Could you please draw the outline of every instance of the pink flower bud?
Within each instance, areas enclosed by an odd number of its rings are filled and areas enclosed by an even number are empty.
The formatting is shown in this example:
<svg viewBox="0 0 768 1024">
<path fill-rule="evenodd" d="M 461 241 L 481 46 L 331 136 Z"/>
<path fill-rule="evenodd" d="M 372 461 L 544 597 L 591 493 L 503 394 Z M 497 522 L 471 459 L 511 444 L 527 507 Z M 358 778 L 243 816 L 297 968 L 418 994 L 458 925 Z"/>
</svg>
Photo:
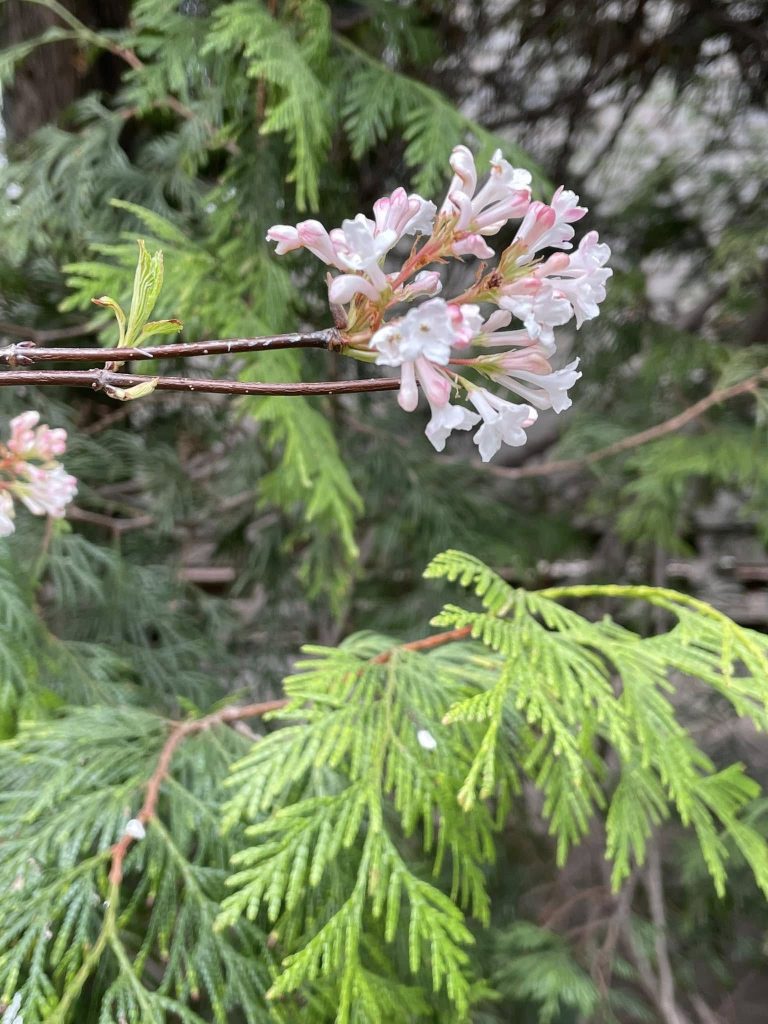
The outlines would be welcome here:
<svg viewBox="0 0 768 1024">
<path fill-rule="evenodd" d="M 401 384 L 398 395 L 398 403 L 403 410 L 410 413 L 416 409 L 418 402 L 418 390 L 416 382 L 414 361 L 403 362 L 401 369 Z"/>
<path fill-rule="evenodd" d="M 540 277 L 560 273 L 568 269 L 570 262 L 570 257 L 567 253 L 561 252 L 557 252 L 550 255 L 533 273 Z"/>
<path fill-rule="evenodd" d="M 339 305 L 345 305 L 352 301 L 355 295 L 360 294 L 374 302 L 379 302 L 380 294 L 369 280 L 360 275 L 350 274 L 344 274 L 333 278 L 329 285 L 329 296 L 330 302 Z"/>
<path fill-rule="evenodd" d="M 315 220 L 308 220 L 299 223 L 297 227 L 298 237 L 301 244 L 325 263 L 331 265 L 337 265 L 338 255 L 332 241 L 323 225 Z"/>
<path fill-rule="evenodd" d="M 450 397 L 451 387 L 450 380 L 431 363 L 423 357 L 419 357 L 415 362 L 417 374 L 429 402 L 435 406 L 444 405 Z"/>
<path fill-rule="evenodd" d="M 294 227 L 286 225 L 274 225 L 268 231 L 266 237 L 266 241 L 273 241 L 278 243 L 275 251 L 277 255 L 283 255 L 291 251 L 301 248 L 302 244 L 299 239 L 297 229 Z"/>
<path fill-rule="evenodd" d="M 485 241 L 480 234 L 472 233 L 460 238 L 453 243 L 451 251 L 454 256 L 472 255 L 480 259 L 488 259 L 494 257 L 494 251 Z"/>
</svg>

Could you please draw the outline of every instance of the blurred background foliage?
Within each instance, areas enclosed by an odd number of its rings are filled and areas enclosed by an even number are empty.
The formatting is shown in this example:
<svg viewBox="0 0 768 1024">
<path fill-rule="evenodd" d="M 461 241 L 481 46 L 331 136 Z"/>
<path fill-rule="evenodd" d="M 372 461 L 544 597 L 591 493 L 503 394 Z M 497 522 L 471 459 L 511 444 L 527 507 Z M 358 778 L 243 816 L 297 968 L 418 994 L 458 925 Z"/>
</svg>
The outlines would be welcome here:
<svg viewBox="0 0 768 1024">
<path fill-rule="evenodd" d="M 712 392 L 759 374 L 768 364 L 768 34 L 763 3 L 746 0 L 338 0 L 112 0 L 8 1 L 2 6 L 4 163 L 1 168 L 0 333 L 5 339 L 114 344 L 113 325 L 90 305 L 91 295 L 129 296 L 137 235 L 165 251 L 166 282 L 157 314 L 184 320 L 183 340 L 247 336 L 329 324 L 322 276 L 308 259 L 275 260 L 263 239 L 269 225 L 315 215 L 332 227 L 401 182 L 438 199 L 453 144 L 468 141 L 484 160 L 495 146 L 534 171 L 539 196 L 562 182 L 579 192 L 597 229 L 613 249 L 615 274 L 601 317 L 565 344 L 585 371 L 567 416 L 541 418 L 526 449 L 507 452 L 508 466 L 482 467 L 462 438 L 437 458 L 418 427 L 386 395 L 250 400 L 158 395 L 119 408 L 100 395 L 23 389 L 0 392 L 4 417 L 33 406 L 72 434 L 67 466 L 82 482 L 69 522 L 44 539 L 42 523 L 27 521 L 0 549 L 2 731 L 11 737 L 20 719 L 47 717 L 62 705 L 143 705 L 167 713 L 205 707 L 232 694 L 271 696 L 302 641 L 332 644 L 360 629 L 419 636 L 443 594 L 420 577 L 427 560 L 447 546 L 469 550 L 516 583 L 624 581 L 673 585 L 711 602 L 745 626 L 768 627 L 766 399 L 757 387 L 650 442 L 569 472 L 517 478 L 516 468 L 586 455 L 674 416 Z M 474 1012 L 479 1022 L 661 1021 L 665 1024 L 759 1024 L 768 1000 L 768 913 L 747 872 L 736 864 L 727 899 L 715 899 L 695 847 L 672 827 L 661 831 L 653 875 L 633 877 L 619 898 L 609 895 L 600 828 L 558 871 L 533 793 L 524 816 L 508 822 L 492 882 L 493 925 L 473 953 L 493 995 Z M 761 782 L 768 776 L 765 740 L 681 682 L 675 696 L 681 714 L 714 761 L 743 760 Z M 362 371 L 327 353 L 279 353 L 186 362 L 178 371 L 251 379 L 326 379 Z M 685 1017 L 666 1006 L 650 921 L 662 875 L 667 942 Z M 28 578 L 44 541 L 50 548 L 42 580 Z M 754 802 L 753 823 L 768 831 L 764 801 Z M 652 634 L 661 624 L 650 617 L 632 624 Z"/>
</svg>

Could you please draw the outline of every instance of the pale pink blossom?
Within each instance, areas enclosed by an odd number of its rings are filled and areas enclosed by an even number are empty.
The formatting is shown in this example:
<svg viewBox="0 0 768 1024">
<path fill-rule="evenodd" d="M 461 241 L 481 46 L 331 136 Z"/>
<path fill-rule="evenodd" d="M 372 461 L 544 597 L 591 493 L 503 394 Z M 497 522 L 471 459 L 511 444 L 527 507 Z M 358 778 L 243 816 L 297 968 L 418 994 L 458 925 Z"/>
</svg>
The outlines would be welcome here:
<svg viewBox="0 0 768 1024">
<path fill-rule="evenodd" d="M 284 255 L 289 252 L 294 251 L 303 247 L 302 241 L 300 241 L 297 228 L 289 225 L 285 225 L 278 224 L 270 227 L 265 237 L 267 241 L 272 241 L 277 243 L 275 251 L 276 255 Z"/>
<path fill-rule="evenodd" d="M 582 218 L 587 212 L 585 207 L 578 206 L 578 195 L 561 187 L 554 194 L 551 206 L 537 201 L 531 203 L 516 235 L 515 242 L 525 247 L 526 253 L 518 258 L 517 265 L 523 265 L 531 260 L 536 252 L 548 247 L 567 250 L 572 248 L 572 241 L 575 232 L 572 224 Z"/>
<path fill-rule="evenodd" d="M 416 376 L 415 360 L 410 360 L 401 364 L 401 379 L 400 388 L 398 394 L 398 403 L 404 412 L 412 412 L 418 407 L 418 388 Z"/>
<path fill-rule="evenodd" d="M 432 229 L 436 212 L 435 204 L 416 194 L 408 195 L 403 187 L 398 187 L 387 197 L 383 197 L 374 203 L 375 233 L 381 234 L 387 231 L 395 231 L 397 241 L 405 235 L 430 234 Z"/>
<path fill-rule="evenodd" d="M 377 365 L 398 366 L 422 356 L 434 363 L 446 365 L 450 358 L 451 348 L 455 340 L 455 330 L 448 305 L 442 298 L 433 298 L 410 310 L 402 319 L 388 323 L 378 330 L 370 340 L 370 347 L 379 353 L 376 360 Z"/>
<path fill-rule="evenodd" d="M 472 255 L 480 259 L 490 259 L 495 255 L 494 251 L 485 241 L 480 234 L 474 233 L 469 233 L 453 242 L 451 249 L 452 254 L 457 257 L 468 255 Z"/>
<path fill-rule="evenodd" d="M 421 295 L 428 296 L 436 296 L 442 289 L 442 282 L 438 271 L 422 271 L 417 273 L 411 282 L 400 287 L 393 293 L 398 302 L 410 301 L 414 298 Z"/>
<path fill-rule="evenodd" d="M 342 236 L 335 230 L 333 237 L 339 263 L 343 269 L 365 273 L 376 290 L 381 294 L 390 287 L 381 265 L 384 258 L 397 241 L 396 231 L 388 230 L 376 234 L 374 222 L 359 213 L 353 220 L 344 220 L 342 227 Z"/>
<path fill-rule="evenodd" d="M 10 437 L 6 445 L 0 445 L 0 536 L 6 536 L 14 531 L 14 498 L 18 498 L 34 515 L 49 515 L 58 518 L 64 516 L 66 505 L 72 500 L 77 489 L 77 480 L 67 473 L 55 457 L 65 452 L 67 432 L 59 428 L 53 429 L 39 422 L 40 416 L 36 411 L 28 411 L 14 418 L 10 424 Z"/>
<path fill-rule="evenodd" d="M 475 193 L 477 182 L 477 172 L 474 157 L 471 151 L 465 145 L 457 145 L 453 150 L 449 159 L 450 165 L 454 173 L 448 188 L 448 192 L 440 211 L 443 214 L 451 215 L 454 211 L 451 195 L 462 193 L 471 198 Z"/>
<path fill-rule="evenodd" d="M 422 356 L 403 363 L 401 367 L 401 385 L 398 398 L 398 402 L 405 411 L 412 412 L 418 405 L 418 394 L 417 381 L 420 383 L 431 406 L 440 406 L 447 403 L 450 395 L 451 383 L 449 379 L 441 369 Z"/>
<path fill-rule="evenodd" d="M 269 229 L 266 236 L 267 241 L 277 241 L 276 254 L 281 255 L 299 248 L 305 248 L 327 264 L 341 268 L 335 246 L 329 234 L 323 225 L 318 221 L 310 219 L 299 223 L 295 228 L 285 225 L 275 225 Z"/>
<path fill-rule="evenodd" d="M 472 304 L 448 304 L 454 332 L 454 346 L 458 348 L 467 347 L 480 332 L 483 324 L 479 306 Z"/>
<path fill-rule="evenodd" d="M 55 518 L 64 517 L 66 506 L 77 492 L 77 479 L 65 471 L 64 467 L 57 463 L 41 466 L 26 462 L 20 465 L 17 472 L 17 480 L 11 485 L 11 489 L 34 515 L 49 515 Z"/>
<path fill-rule="evenodd" d="M 303 221 L 295 227 L 276 225 L 268 233 L 280 254 L 304 247 L 341 273 L 327 279 L 331 306 L 348 306 L 344 342 L 361 353 L 371 353 L 378 365 L 395 367 L 400 372 L 399 405 L 408 412 L 417 409 L 421 389 L 432 411 L 426 433 L 433 446 L 442 451 L 452 430 L 480 427 L 473 437 L 485 462 L 504 444 L 521 445 L 540 408 L 561 411 L 570 405 L 569 390 L 580 377 L 577 359 L 554 371 L 549 358 L 555 350 L 555 329 L 575 317 L 577 326 L 597 315 L 611 271 L 606 265 L 610 252 L 591 231 L 573 251 L 574 225 L 586 212 L 575 193 L 560 186 L 549 204 L 531 201 L 531 174 L 513 167 L 498 150 L 492 157 L 489 176 L 480 185 L 474 158 L 467 146 L 456 146 L 449 158 L 453 176 L 435 225 L 435 204 L 400 187 L 373 203 L 373 218 L 360 214 L 328 232 L 318 221 Z M 439 269 L 424 269 L 467 256 L 489 261 L 495 254 L 487 240 L 513 218 L 522 220 L 512 245 L 502 255 L 495 271 L 482 271 L 463 293 L 470 302 L 444 300 Z M 446 369 L 454 351 L 472 346 L 486 350 L 486 354 L 455 362 L 506 387 L 524 399 L 525 404 L 514 404 Z M 385 261 L 402 238 L 417 236 L 400 267 L 385 273 Z M 493 301 L 499 306 L 484 319 L 472 297 Z M 465 394 L 476 411 L 449 401 L 452 391 Z M 423 297 L 428 299 L 401 312 L 396 308 Z M 557 250 L 542 258 L 539 254 L 548 249 Z"/>
<path fill-rule="evenodd" d="M 516 447 L 524 445 L 528 439 L 524 431 L 537 420 L 537 411 L 528 405 L 513 404 L 493 394 L 484 388 L 472 387 L 468 394 L 469 399 L 475 407 L 483 420 L 483 424 L 474 436 L 473 440 L 478 446 L 482 462 L 488 462 L 504 443 Z"/>
<path fill-rule="evenodd" d="M 508 353 L 497 356 L 479 358 L 478 363 L 486 362 L 488 376 L 539 409 L 552 409 L 558 414 L 572 405 L 568 391 L 582 375 L 577 369 L 579 362 L 578 358 L 559 370 L 553 370 L 543 351 L 537 347 Z"/>
<path fill-rule="evenodd" d="M 40 414 L 35 411 L 28 411 L 10 420 L 11 434 L 7 447 L 13 454 L 23 458 L 33 458 L 48 461 L 63 453 L 66 449 L 67 432 L 61 428 L 52 429 L 44 424 L 39 426 Z"/>
<path fill-rule="evenodd" d="M 555 352 L 554 337 L 544 340 L 533 338 L 525 328 L 510 330 L 504 330 L 511 322 L 513 318 L 512 313 L 506 309 L 496 309 L 483 324 L 481 331 L 474 340 L 474 344 L 487 348 L 502 347 L 507 348 L 511 346 L 522 347 L 536 347 L 540 349 L 548 356 Z"/>
<path fill-rule="evenodd" d="M 346 305 L 358 294 L 362 294 L 371 301 L 378 302 L 380 294 L 370 281 L 365 277 L 359 274 L 343 274 L 329 280 L 328 290 L 330 302 L 337 305 Z"/>
<path fill-rule="evenodd" d="M 599 304 L 606 298 L 606 282 L 612 276 L 613 270 L 605 266 L 610 256 L 610 249 L 607 244 L 599 243 L 597 232 L 592 231 L 583 237 L 578 248 L 570 257 L 567 267 L 557 272 L 559 276 L 552 281 L 559 291 L 566 296 L 574 310 L 577 328 L 586 320 L 592 319 L 599 315 Z"/>
<path fill-rule="evenodd" d="M 484 235 L 495 235 L 511 218 L 523 216 L 529 206 L 531 175 L 526 171 L 515 169 L 502 157 L 500 149 L 496 151 L 491 160 L 491 170 L 488 180 L 476 194 L 477 174 L 473 156 L 466 146 L 456 146 L 449 161 L 455 174 L 440 212 L 445 215 L 457 217 L 455 231 Z"/>
</svg>

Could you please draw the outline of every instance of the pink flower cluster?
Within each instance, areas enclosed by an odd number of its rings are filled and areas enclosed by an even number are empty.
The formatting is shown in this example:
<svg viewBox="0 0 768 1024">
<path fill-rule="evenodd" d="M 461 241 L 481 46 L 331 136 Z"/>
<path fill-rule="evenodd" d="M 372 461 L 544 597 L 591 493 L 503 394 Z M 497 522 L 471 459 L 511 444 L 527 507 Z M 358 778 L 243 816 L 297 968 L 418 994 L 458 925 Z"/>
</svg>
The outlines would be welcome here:
<svg viewBox="0 0 768 1024">
<path fill-rule="evenodd" d="M 554 329 L 575 319 L 576 328 L 598 315 L 611 269 L 606 266 L 611 250 L 590 231 L 573 250 L 574 224 L 587 213 L 574 193 L 559 187 L 549 204 L 531 200 L 531 175 L 513 167 L 497 151 L 492 158 L 489 177 L 479 189 L 474 157 L 462 144 L 451 153 L 452 181 L 439 212 L 434 203 L 399 188 L 373 205 L 373 219 L 361 214 L 328 232 L 319 221 L 307 220 L 295 226 L 274 225 L 266 238 L 277 243 L 278 256 L 304 247 L 339 274 L 328 274 L 329 300 L 348 355 L 400 370 L 399 405 L 408 412 L 417 408 L 419 384 L 432 410 L 425 434 L 439 452 L 453 430 L 478 428 L 473 437 L 484 462 L 492 458 L 502 444 L 521 446 L 540 409 L 564 410 L 572 404 L 567 392 L 580 377 L 577 359 L 556 370 L 550 360 L 556 349 Z M 429 266 L 469 256 L 488 261 L 496 255 L 487 240 L 512 220 L 521 220 L 513 240 L 500 254 L 495 268 L 482 265 L 473 284 L 459 295 L 444 300 L 440 273 Z M 414 237 L 407 256 L 393 270 L 385 270 L 385 261 L 402 239 Z M 521 397 L 525 404 L 513 403 L 466 375 L 470 372 Z M 450 404 L 451 395 L 466 396 L 471 406 Z M 401 306 L 418 299 L 420 303 L 403 312 Z"/>
<path fill-rule="evenodd" d="M 55 458 L 65 452 L 67 436 L 65 429 L 49 427 L 39 423 L 40 417 L 36 411 L 28 411 L 10 420 L 11 436 L 6 445 L 0 444 L 0 536 L 7 536 L 14 532 L 15 498 L 19 499 L 33 514 L 62 518 L 66 507 L 77 491 L 77 482 Z"/>
</svg>

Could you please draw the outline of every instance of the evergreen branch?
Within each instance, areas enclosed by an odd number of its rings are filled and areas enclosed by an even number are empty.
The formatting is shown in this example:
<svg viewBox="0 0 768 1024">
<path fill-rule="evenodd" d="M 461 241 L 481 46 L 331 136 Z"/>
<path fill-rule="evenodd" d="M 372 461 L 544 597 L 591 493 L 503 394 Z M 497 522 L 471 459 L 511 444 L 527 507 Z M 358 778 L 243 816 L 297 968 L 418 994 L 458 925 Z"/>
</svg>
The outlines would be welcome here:
<svg viewBox="0 0 768 1024">
<path fill-rule="evenodd" d="M 286 698 L 240 706 L 227 706 L 202 718 L 176 723 L 162 749 L 155 769 L 147 784 L 144 802 L 136 817 L 144 825 L 154 818 L 161 785 L 168 775 L 172 758 L 178 746 L 188 737 L 217 725 L 260 716 L 285 707 L 290 701 Z M 448 631 L 404 644 L 386 651 L 372 659 L 373 664 L 384 664 L 388 662 L 397 650 L 419 651 L 432 649 L 443 644 L 463 639 L 470 633 L 469 627 Z M 112 863 L 109 875 L 110 883 L 118 887 L 122 879 L 124 858 L 134 839 L 126 832 L 112 848 Z"/>
<path fill-rule="evenodd" d="M 183 343 L 143 348 L 37 348 L 37 341 L 76 336 L 89 332 L 87 327 L 73 328 L 70 332 L 36 332 L 29 328 L 30 341 L 13 344 L 0 350 L 0 364 L 14 367 L 43 362 L 108 362 L 116 359 L 126 362 L 158 358 L 182 358 L 213 355 L 271 351 L 284 349 L 315 348 L 330 350 L 341 350 L 344 344 L 338 332 L 332 328 L 313 332 L 284 334 L 254 338 L 217 339 L 194 343 Z M 0 331 L 7 326 L 0 323 Z"/>
<path fill-rule="evenodd" d="M 55 14 L 71 28 L 77 38 L 98 48 L 106 50 L 126 63 L 133 71 L 140 72 L 147 70 L 147 66 L 133 49 L 117 42 L 108 35 L 93 30 L 78 18 L 57 0 L 27 0 L 46 8 Z M 209 134 L 214 138 L 218 133 L 216 126 L 197 114 L 175 96 L 168 94 L 153 101 L 152 105 L 155 109 L 164 105 L 186 121 L 200 120 Z M 229 153 L 236 156 L 242 152 L 239 146 L 234 140 L 226 140 L 221 144 Z M 138 111 L 134 107 L 126 116 L 131 116 Z"/>
<path fill-rule="evenodd" d="M 462 640 L 470 636 L 472 627 L 462 627 L 429 636 L 397 646 L 385 651 L 371 659 L 372 664 L 385 664 L 389 662 L 394 654 L 399 651 L 426 651 L 445 644 Z"/>
<path fill-rule="evenodd" d="M 397 390 L 400 386 L 399 378 L 375 378 L 362 380 L 276 383 L 248 382 L 199 378 L 160 377 L 119 373 L 106 370 L 90 370 L 82 371 L 58 370 L 34 372 L 23 370 L 0 373 L 0 387 L 12 387 L 32 385 L 45 387 L 58 386 L 104 390 L 108 395 L 114 389 L 122 391 L 143 385 L 161 391 L 249 396 L 310 396 Z"/>
<path fill-rule="evenodd" d="M 155 817 L 161 785 L 168 775 L 173 756 L 178 746 L 189 736 L 206 730 L 216 725 L 239 721 L 243 719 L 257 717 L 282 708 L 289 702 L 286 698 L 240 706 L 227 706 L 202 718 L 184 721 L 175 724 L 162 749 L 155 769 L 147 783 L 144 802 L 136 817 L 144 826 Z M 112 848 L 109 880 L 112 891 L 116 892 L 122 880 L 124 859 L 135 838 L 126 832 Z"/>
<path fill-rule="evenodd" d="M 758 373 L 730 387 L 716 389 L 702 399 L 676 415 L 654 426 L 624 438 L 584 456 L 550 462 L 542 464 L 513 467 L 488 466 L 484 468 L 494 475 L 508 479 L 533 478 L 581 470 L 605 459 L 620 454 L 656 440 L 682 428 L 702 415 L 711 408 L 741 395 L 755 392 L 762 383 L 768 381 L 768 367 Z"/>
</svg>

